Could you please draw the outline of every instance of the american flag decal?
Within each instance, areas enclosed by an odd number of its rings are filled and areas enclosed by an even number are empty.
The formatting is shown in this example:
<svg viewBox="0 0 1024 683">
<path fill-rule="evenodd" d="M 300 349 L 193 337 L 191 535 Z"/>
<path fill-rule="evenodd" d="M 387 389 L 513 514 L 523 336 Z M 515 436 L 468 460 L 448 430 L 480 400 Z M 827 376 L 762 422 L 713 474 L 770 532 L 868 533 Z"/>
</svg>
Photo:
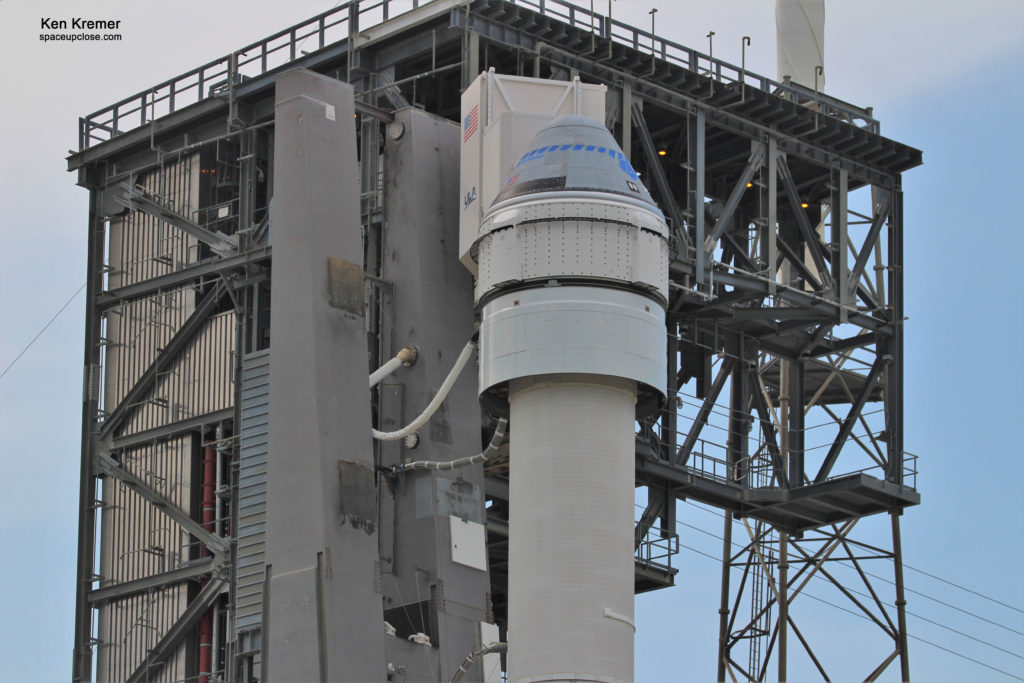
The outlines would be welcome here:
<svg viewBox="0 0 1024 683">
<path fill-rule="evenodd" d="M 470 113 L 464 118 L 464 142 L 468 141 L 468 140 L 477 129 L 478 125 L 478 106 L 474 106 Z"/>
</svg>

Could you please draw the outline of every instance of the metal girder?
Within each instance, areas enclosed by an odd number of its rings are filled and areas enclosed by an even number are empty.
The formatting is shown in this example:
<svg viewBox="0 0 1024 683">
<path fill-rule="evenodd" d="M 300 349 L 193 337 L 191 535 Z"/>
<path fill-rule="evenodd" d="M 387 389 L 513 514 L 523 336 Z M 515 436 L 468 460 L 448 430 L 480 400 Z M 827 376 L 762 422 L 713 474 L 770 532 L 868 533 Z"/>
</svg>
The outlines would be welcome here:
<svg viewBox="0 0 1024 683">
<path fill-rule="evenodd" d="M 206 426 L 212 426 L 232 419 L 235 415 L 233 407 L 196 416 L 132 434 L 115 438 L 104 443 L 108 450 L 120 450 L 157 442 L 187 433 L 199 430 Z"/>
<path fill-rule="evenodd" d="M 735 240 L 733 236 L 728 233 L 724 233 L 720 236 L 723 242 L 730 249 L 734 255 L 734 261 L 737 266 L 746 270 L 751 271 L 755 270 L 755 266 L 750 260 L 749 256 L 739 243 Z"/>
<path fill-rule="evenodd" d="M 675 455 L 675 463 L 682 465 L 686 464 L 704 426 L 707 422 L 713 407 L 736 363 L 736 358 L 727 357 L 723 360 L 718 373 L 698 413 L 694 420 L 683 444 Z"/>
<path fill-rule="evenodd" d="M 803 258 L 800 257 L 780 235 L 776 241 L 778 247 L 784 257 L 798 272 L 800 276 L 816 290 L 821 290 L 821 284 L 818 279 L 805 264 Z"/>
<path fill-rule="evenodd" d="M 122 287 L 104 292 L 95 298 L 100 311 L 109 310 L 123 303 L 170 291 L 208 275 L 214 275 L 260 262 L 271 257 L 272 250 L 271 246 L 262 246 L 229 257 L 212 257 L 192 266 L 170 273 Z"/>
<path fill-rule="evenodd" d="M 687 208 L 692 225 L 695 247 L 695 280 L 699 286 L 705 283 L 708 267 L 706 252 L 702 247 L 705 237 L 705 217 L 704 204 L 706 176 L 706 156 L 705 152 L 706 136 L 706 113 L 699 109 L 695 112 L 686 112 L 688 142 L 687 146 L 688 162 L 687 176 L 688 180 L 687 197 Z"/>
<path fill-rule="evenodd" d="M 833 320 L 838 318 L 840 308 L 833 302 L 823 300 L 816 294 L 789 288 L 778 287 L 775 296 L 794 306 L 801 306 L 820 311 L 824 320 Z M 768 296 L 770 283 L 762 278 L 756 278 L 721 270 L 716 270 L 714 276 L 716 283 Z M 887 320 L 862 313 L 851 313 L 848 318 L 849 322 L 865 329 L 880 331 L 891 332 L 892 324 Z M 670 263 L 670 278 L 684 277 L 695 273 L 694 264 L 677 260 Z"/>
<path fill-rule="evenodd" d="M 866 236 L 863 244 L 849 275 L 849 286 L 854 287 L 859 280 L 865 268 L 880 234 L 881 229 L 888 217 L 891 198 L 887 193 L 882 199 Z"/>
<path fill-rule="evenodd" d="M 648 167 L 653 175 L 658 188 L 659 194 L 672 222 L 672 228 L 673 232 L 684 246 L 689 246 L 689 241 L 685 231 L 682 216 L 676 203 L 667 178 L 659 160 L 652 137 L 648 128 L 639 103 L 633 103 L 632 108 L 632 121 L 638 133 L 644 153 L 648 163 Z"/>
<path fill-rule="evenodd" d="M 865 380 L 864 384 L 842 425 L 820 468 L 818 473 L 815 477 L 814 482 L 819 483 L 825 480 L 830 473 L 840 452 L 853 429 L 857 419 L 873 389 L 874 384 L 878 378 L 884 366 L 891 362 L 891 358 L 887 354 L 879 353 L 876 358 Z"/>
<path fill-rule="evenodd" d="M 777 481 L 782 488 L 790 488 L 783 459 L 777 443 L 776 432 L 766 398 L 760 384 L 757 374 L 757 368 L 753 366 L 748 369 L 750 392 L 754 407 L 758 414 L 766 446 L 769 452 Z"/>
<path fill-rule="evenodd" d="M 110 476 L 122 482 L 155 507 L 163 512 L 200 541 L 217 557 L 221 558 L 229 552 L 229 542 L 205 529 L 201 522 L 196 521 L 186 512 L 165 496 L 151 488 L 147 482 L 127 470 L 107 453 L 99 452 L 94 457 L 97 473 Z"/>
<path fill-rule="evenodd" d="M 649 497 L 647 505 L 639 520 L 635 529 L 634 549 L 639 548 L 647 532 L 651 527 L 657 518 L 664 515 L 666 506 L 670 504 L 669 497 L 666 489 L 659 487 L 649 487 Z"/>
<path fill-rule="evenodd" d="M 95 570 L 96 509 L 91 503 L 96 497 L 96 478 L 92 461 L 93 446 L 92 431 L 99 404 L 99 393 L 91 382 L 83 398 L 80 429 L 82 456 L 79 484 L 79 500 L 77 572 L 75 606 L 74 651 L 72 663 L 72 681 L 76 682 L 91 680 L 93 664 L 92 651 L 92 633 L 93 613 L 88 601 L 88 593 L 92 584 L 91 578 Z M 99 370 L 101 357 L 99 341 L 102 319 L 93 301 L 93 295 L 102 289 L 102 265 L 106 236 L 99 210 L 99 193 L 92 189 L 89 193 L 89 210 L 87 222 L 87 275 L 84 353 L 84 365 L 87 379 L 94 369 Z"/>
<path fill-rule="evenodd" d="M 156 574 L 143 578 L 124 582 L 90 591 L 88 595 L 89 602 L 95 607 L 107 602 L 126 598 L 137 594 L 144 593 L 208 574 L 216 570 L 222 564 L 213 559 L 207 558 L 200 561 L 169 571 Z"/>
<path fill-rule="evenodd" d="M 710 255 L 736 210 L 748 184 L 763 162 L 766 154 L 765 146 L 758 142 L 753 142 L 751 152 L 746 165 L 737 180 L 725 204 L 722 212 L 703 244 L 704 251 Z"/>
<path fill-rule="evenodd" d="M 177 646 L 188 634 L 203 615 L 212 605 L 221 592 L 227 580 L 214 576 L 189 605 L 178 619 L 168 630 L 139 666 L 127 680 L 127 683 L 140 683 L 149 679 L 155 675 L 173 653 Z"/>
<path fill-rule="evenodd" d="M 780 155 L 778 162 L 778 171 L 785 192 L 802 235 L 817 269 L 823 284 L 827 286 L 830 284 L 830 276 L 823 251 L 823 247 L 814 229 L 811 225 L 801 205 L 803 203 L 785 159 Z"/>
<path fill-rule="evenodd" d="M 831 173 L 832 192 L 831 197 L 831 233 L 830 237 L 831 263 L 831 280 L 837 285 L 834 294 L 842 308 L 840 321 L 845 321 L 846 307 L 852 303 L 850 291 L 857 288 L 849 285 L 847 253 L 848 227 L 848 172 L 842 169 L 833 169 Z"/>
<path fill-rule="evenodd" d="M 871 166 L 869 161 L 859 161 L 843 156 L 844 152 L 815 144 L 808 131 L 784 133 L 763 117 L 761 122 L 729 109 L 706 88 L 687 93 L 652 80 L 649 73 L 640 73 L 610 65 L 606 59 L 597 60 L 546 44 L 544 48 L 551 62 L 607 82 L 614 82 L 623 78 L 632 80 L 635 94 L 656 105 L 683 115 L 693 114 L 694 108 L 716 125 L 755 140 L 765 133 L 778 136 L 779 150 L 808 159 L 826 168 L 835 160 L 853 176 L 869 183 L 884 184 L 891 175 L 880 167 Z M 473 34 L 481 34 L 494 41 L 536 52 L 541 38 L 478 13 L 474 13 L 472 19 Z M 920 164 L 920 155 L 918 151 L 859 128 L 826 118 L 822 124 L 841 128 L 852 135 L 864 137 L 866 146 L 877 141 L 901 150 L 903 155 L 897 170 L 904 170 Z M 785 107 L 792 116 L 810 116 L 810 126 L 814 125 L 812 112 L 768 93 L 747 89 L 751 109 L 759 102 Z M 460 10 L 451 13 L 452 26 L 467 28 L 466 13 Z M 701 76 L 706 84 L 710 85 L 711 80 Z M 642 64 L 648 65 L 649 54 Z"/>
<path fill-rule="evenodd" d="M 140 401 L 156 382 L 159 371 L 178 355 L 215 310 L 219 300 L 226 291 L 226 284 L 222 281 L 216 284 L 212 291 L 208 292 L 192 313 L 122 399 L 110 416 L 103 422 L 99 432 L 98 440 L 102 442 L 108 440 L 116 430 L 133 412 Z"/>
<path fill-rule="evenodd" d="M 186 217 L 155 201 L 149 194 L 140 188 L 131 188 L 122 183 L 120 190 L 113 195 L 113 199 L 118 203 L 130 209 L 138 210 L 155 217 L 180 229 L 208 246 L 216 253 L 221 256 L 229 256 L 237 253 L 238 245 L 238 240 L 236 236 L 229 236 L 219 232 L 214 232 L 200 226 Z"/>
</svg>

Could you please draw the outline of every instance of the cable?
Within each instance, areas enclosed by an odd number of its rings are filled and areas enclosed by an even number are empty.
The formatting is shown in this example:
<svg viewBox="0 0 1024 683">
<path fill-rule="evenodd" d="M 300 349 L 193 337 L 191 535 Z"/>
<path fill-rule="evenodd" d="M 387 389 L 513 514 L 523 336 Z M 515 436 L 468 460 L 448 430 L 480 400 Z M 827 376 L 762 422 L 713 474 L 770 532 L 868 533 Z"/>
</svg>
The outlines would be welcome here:
<svg viewBox="0 0 1024 683">
<path fill-rule="evenodd" d="M 501 418 L 498 422 L 489 444 L 482 453 L 445 462 L 439 461 L 416 461 L 397 465 L 392 468 L 392 472 L 397 473 L 414 469 L 443 470 L 452 470 L 456 468 L 484 462 L 495 453 L 503 440 L 508 422 L 507 418 Z"/>
<path fill-rule="evenodd" d="M 973 617 L 1004 630 L 1008 631 L 1016 635 L 1024 636 L 1024 632 L 1019 631 L 996 621 L 987 618 L 969 610 L 961 608 L 929 595 L 905 586 L 904 590 L 954 610 Z M 879 580 L 891 585 L 895 585 L 895 581 L 863 569 L 865 574 Z M 698 505 L 690 501 L 686 501 L 689 505 L 703 510 L 720 518 L 724 516 L 714 511 Z M 850 567 L 845 561 L 838 560 L 843 566 Z M 981 596 L 996 602 L 998 601 L 987 596 Z M 686 524 L 677 520 L 677 524 Z M 976 592 L 968 589 L 964 589 L 972 593 Z M 1009 607 L 1016 610 L 1017 608 L 1007 605 Z M 738 544 L 734 543 L 738 547 L 743 547 Z M 714 536 L 720 540 L 722 537 Z M 905 563 L 903 567 L 908 567 Z"/>
<path fill-rule="evenodd" d="M 951 581 L 942 578 L 923 570 L 911 566 L 904 563 L 904 567 L 911 570 L 929 577 L 959 589 L 990 601 L 1017 612 L 1024 614 L 1024 610 L 973 590 Z"/>
<path fill-rule="evenodd" d="M 75 298 L 86 286 L 87 282 L 81 285 L 74 293 L 33 338 L 28 344 L 0 374 L 1 379 L 31 347 L 48 328 L 72 302 Z"/>
<path fill-rule="evenodd" d="M 907 637 L 926 644 L 961 658 L 1002 674 L 1014 679 L 1024 681 L 1024 679 L 1013 674 L 958 652 L 911 634 Z M 869 617 L 816 596 L 806 591 L 801 591 L 801 594 L 835 608 L 868 621 L 872 621 Z M 681 543 L 678 545 L 717 562 L 721 562 L 721 559 L 709 554 Z"/>
<path fill-rule="evenodd" d="M 469 360 L 476 345 L 475 340 L 470 340 L 463 349 L 456 361 L 454 366 L 429 404 L 419 416 L 406 426 L 398 430 L 390 432 L 383 432 L 373 429 L 372 434 L 375 439 L 388 441 L 401 439 L 414 431 L 427 422 L 444 401 L 462 370 Z"/>
</svg>

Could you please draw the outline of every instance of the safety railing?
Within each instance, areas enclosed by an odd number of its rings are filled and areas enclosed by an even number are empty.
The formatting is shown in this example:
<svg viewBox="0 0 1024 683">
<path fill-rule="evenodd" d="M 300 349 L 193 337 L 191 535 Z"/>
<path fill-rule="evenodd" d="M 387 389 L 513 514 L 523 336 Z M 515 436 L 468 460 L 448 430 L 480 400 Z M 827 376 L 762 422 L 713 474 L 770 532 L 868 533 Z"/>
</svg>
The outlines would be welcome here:
<svg viewBox="0 0 1024 683">
<path fill-rule="evenodd" d="M 749 71 L 742 65 L 738 67 L 720 59 L 655 35 L 650 31 L 634 27 L 563 0 L 509 0 L 514 4 L 526 7 L 562 21 L 576 28 L 594 32 L 600 37 L 629 46 L 638 51 L 646 51 L 661 60 L 709 77 L 725 86 L 754 88 L 811 108 L 823 115 L 878 133 L 879 125 L 871 109 L 861 108 L 789 81 L 779 82 Z"/>
<path fill-rule="evenodd" d="M 673 567 L 672 557 L 679 553 L 680 546 L 678 534 L 672 532 L 663 537 L 661 530 L 652 528 L 637 548 L 635 554 L 635 562 L 643 566 L 670 573 L 676 573 L 677 569 Z"/>
<path fill-rule="evenodd" d="M 351 0 L 309 19 L 124 99 L 79 119 L 79 149 L 84 150 L 205 99 L 222 95 L 247 79 L 259 76 L 317 50 L 349 38 L 354 34 L 429 3 L 423 0 L 377 0 L 370 2 Z M 648 50 L 659 59 L 707 76 L 728 87 L 755 88 L 809 107 L 822 114 L 877 133 L 879 126 L 870 109 L 864 109 L 790 82 L 778 82 L 698 51 L 563 0 L 510 0 L 516 4 L 640 51 Z M 303 51 L 308 41 L 310 50 Z"/>
<path fill-rule="evenodd" d="M 697 439 L 684 465 L 677 465 L 682 469 L 700 478 L 726 484 L 755 488 L 759 487 L 761 481 L 770 480 L 772 468 L 769 456 L 758 447 L 756 454 L 733 464 L 727 461 L 728 450 L 725 444 L 701 437 Z M 657 453 L 662 451 L 665 444 L 671 445 L 670 451 L 677 451 L 686 437 L 685 433 L 675 434 L 664 428 L 656 425 L 652 431 L 639 430 L 636 435 L 638 441 L 646 443 Z M 913 490 L 917 489 L 918 455 L 903 451 L 901 486 Z M 873 464 L 860 469 L 842 471 L 831 475 L 824 481 L 830 481 L 861 473 L 868 474 L 880 480 L 887 479 L 887 468 L 881 464 Z M 693 418 L 678 413 L 677 418 L 682 425 Z M 808 454 L 814 448 L 803 451 Z M 663 411 L 662 416 L 667 415 L 667 411 Z"/>
<path fill-rule="evenodd" d="M 79 149 L 83 150 L 205 99 L 222 95 L 247 79 L 261 75 L 341 40 L 346 40 L 353 34 L 384 22 L 427 3 L 420 0 L 377 0 L 370 2 L 352 0 L 233 52 L 108 106 L 79 120 Z"/>
</svg>

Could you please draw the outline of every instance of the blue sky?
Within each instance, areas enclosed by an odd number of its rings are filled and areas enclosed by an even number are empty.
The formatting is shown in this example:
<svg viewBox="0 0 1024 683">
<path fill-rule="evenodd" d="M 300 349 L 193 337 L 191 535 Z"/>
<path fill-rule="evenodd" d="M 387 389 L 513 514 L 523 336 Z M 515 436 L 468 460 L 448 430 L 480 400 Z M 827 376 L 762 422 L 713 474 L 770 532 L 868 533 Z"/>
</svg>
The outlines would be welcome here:
<svg viewBox="0 0 1024 683">
<path fill-rule="evenodd" d="M 1024 603 L 1024 506 L 1018 389 L 1024 385 L 1024 281 L 1016 261 L 1024 256 L 1018 197 L 1023 186 L 1021 120 L 1024 113 L 1024 2 L 826 1 L 826 92 L 864 106 L 874 106 L 884 134 L 924 150 L 925 165 L 904 175 L 907 338 L 906 449 L 920 455 L 918 484 L 924 503 L 902 517 L 906 564 L 1014 606 L 1013 610 L 908 569 L 909 610 L 985 642 L 977 642 L 911 616 L 910 633 L 1024 678 L 1024 635 Z M 86 194 L 64 170 L 67 151 L 77 146 L 76 118 L 330 7 L 333 2 L 133 2 L 1 0 L 0 5 L 0 118 L 7 134 L 0 169 L 0 373 L 85 281 Z M 71 661 L 79 455 L 84 297 L 81 293 L 0 381 L 0 452 L 5 474 L 0 480 L 0 681 L 67 680 Z M 719 564 L 693 551 L 683 550 L 677 587 L 638 598 L 637 681 L 710 680 L 714 677 Z M 715 55 L 738 64 L 741 35 L 752 35 L 747 68 L 771 76 L 775 71 L 773 4 L 759 0 L 721 0 L 715 3 L 617 0 L 615 17 L 647 28 L 651 6 L 659 7 L 657 33 L 703 50 L 707 31 L 715 30 Z M 838 681 L 865 676 L 862 649 L 875 649 L 878 635 L 863 621 L 812 600 L 797 601 L 792 609 Z M 49 46 L 38 41 L 39 20 L 46 15 L 122 19 L 123 42 Z M 918 641 L 911 641 L 911 666 L 915 681 L 1013 680 Z M 721 520 L 706 510 L 680 504 L 681 541 L 702 552 L 720 554 Z M 886 518 L 862 521 L 866 537 L 885 536 Z M 813 671 L 794 657 L 792 680 L 813 679 Z"/>
</svg>

